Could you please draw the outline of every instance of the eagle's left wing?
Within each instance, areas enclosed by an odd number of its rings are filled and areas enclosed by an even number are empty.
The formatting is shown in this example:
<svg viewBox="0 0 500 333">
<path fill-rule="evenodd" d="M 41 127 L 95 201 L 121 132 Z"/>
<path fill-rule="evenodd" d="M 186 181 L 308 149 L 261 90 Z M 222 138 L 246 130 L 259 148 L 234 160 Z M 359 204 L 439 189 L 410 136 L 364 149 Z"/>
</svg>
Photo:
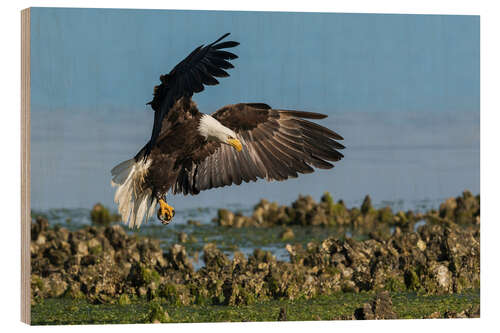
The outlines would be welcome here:
<svg viewBox="0 0 500 333">
<path fill-rule="evenodd" d="M 345 147 L 335 140 L 344 139 L 333 131 L 308 120 L 326 118 L 323 114 L 308 112 L 285 110 L 276 110 L 265 104 L 259 103 L 246 104 L 242 103 L 224 107 L 216 112 L 212 116 L 225 126 L 235 131 L 243 146 L 240 152 L 225 144 L 209 143 L 200 149 L 198 156 L 194 156 L 193 165 L 180 174 L 174 189 L 174 193 L 196 194 L 203 190 L 257 180 L 258 178 L 279 181 L 297 177 L 299 173 L 310 173 L 314 171 L 313 167 L 324 169 L 329 169 L 334 166 L 330 162 L 338 161 L 344 156 L 337 150 Z"/>
</svg>

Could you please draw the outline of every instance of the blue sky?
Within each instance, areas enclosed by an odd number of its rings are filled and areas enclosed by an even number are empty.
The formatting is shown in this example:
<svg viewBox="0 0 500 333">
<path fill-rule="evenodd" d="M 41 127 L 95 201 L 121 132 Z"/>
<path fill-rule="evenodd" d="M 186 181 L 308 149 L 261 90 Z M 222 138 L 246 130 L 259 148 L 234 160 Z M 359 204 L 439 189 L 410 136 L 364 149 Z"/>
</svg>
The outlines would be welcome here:
<svg viewBox="0 0 500 333">
<path fill-rule="evenodd" d="M 87 112 L 117 107 L 129 113 L 144 109 L 160 74 L 167 72 L 190 51 L 199 44 L 211 42 L 227 31 L 242 45 L 235 50 L 239 57 L 230 78 L 222 81 L 220 86 L 209 89 L 195 98 L 201 106 L 212 109 L 231 102 L 257 100 L 280 106 L 332 111 L 428 111 L 448 112 L 477 110 L 479 103 L 479 16 L 399 15 L 292 13 L 126 10 L 62 9 L 34 8 L 32 14 L 32 104 L 40 107 L 81 109 Z"/>
<path fill-rule="evenodd" d="M 330 190 L 340 197 L 353 199 L 370 193 L 376 196 L 376 200 L 452 196 L 465 187 L 479 192 L 479 16 L 348 14 L 194 11 L 33 8 L 31 14 L 32 206 L 37 207 L 86 207 L 99 200 L 111 205 L 113 192 L 109 186 L 109 170 L 116 164 L 133 156 L 149 137 L 154 115 L 145 104 L 149 101 L 160 74 L 166 73 L 198 45 L 211 42 L 227 31 L 241 45 L 233 50 L 239 56 L 228 78 L 220 79 L 221 84 L 194 96 L 202 112 L 209 113 L 224 105 L 239 102 L 265 102 L 275 107 L 323 112 L 330 116 L 323 123 L 346 137 L 346 158 L 331 172 L 320 172 L 282 184 L 267 184 L 211 191 L 195 198 L 199 203 L 244 196 L 251 202 L 266 192 L 278 197 L 298 186 L 310 193 Z M 371 146 L 383 149 L 387 153 L 372 151 L 366 152 Z M 411 154 L 407 148 L 428 150 Z M 456 150 L 448 156 L 441 148 Z M 334 188 L 319 185 L 334 183 Z"/>
</svg>

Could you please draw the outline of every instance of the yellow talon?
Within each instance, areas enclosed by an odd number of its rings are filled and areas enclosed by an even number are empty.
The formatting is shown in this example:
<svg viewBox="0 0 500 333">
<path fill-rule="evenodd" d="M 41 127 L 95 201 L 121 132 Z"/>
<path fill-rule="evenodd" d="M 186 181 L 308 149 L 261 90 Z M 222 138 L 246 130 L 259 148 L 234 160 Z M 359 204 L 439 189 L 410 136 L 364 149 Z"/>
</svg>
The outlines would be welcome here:
<svg viewBox="0 0 500 333">
<path fill-rule="evenodd" d="M 173 207 L 167 204 L 167 203 L 164 199 L 160 199 L 159 201 L 160 207 L 158 210 L 157 215 L 158 219 L 162 222 L 162 224 L 168 225 L 172 219 L 175 215 L 175 211 Z"/>
</svg>

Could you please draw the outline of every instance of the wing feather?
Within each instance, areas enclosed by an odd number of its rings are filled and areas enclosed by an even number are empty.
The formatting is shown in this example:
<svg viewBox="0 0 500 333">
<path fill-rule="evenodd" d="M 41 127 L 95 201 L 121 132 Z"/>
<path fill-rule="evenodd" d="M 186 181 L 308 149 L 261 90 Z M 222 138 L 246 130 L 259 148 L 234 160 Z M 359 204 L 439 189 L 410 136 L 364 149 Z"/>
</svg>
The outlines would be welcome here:
<svg viewBox="0 0 500 333">
<path fill-rule="evenodd" d="M 157 139 L 160 134 L 163 120 L 178 99 L 185 97 L 189 98 L 194 94 L 204 90 L 204 85 L 215 85 L 219 83 L 216 77 L 228 77 L 229 75 L 224 69 L 230 69 L 235 67 L 227 60 L 233 60 L 237 58 L 235 54 L 222 50 L 240 45 L 233 41 L 219 42 L 230 34 L 226 33 L 214 42 L 205 46 L 201 45 L 196 48 L 185 58 L 172 69 L 171 72 L 160 77 L 161 84 L 154 88 L 153 100 L 148 103 L 155 112 L 154 122 L 152 131 L 151 138 L 146 147 L 143 157 L 146 158 L 149 154 Z"/>
<path fill-rule="evenodd" d="M 223 153 L 221 155 L 221 160 L 222 158 L 221 164 L 224 168 L 223 178 L 222 181 L 222 185 L 225 184 L 231 184 L 232 182 L 232 171 L 230 162 L 229 158 L 230 156 L 229 151 L 230 147 L 226 145 L 222 145 L 220 149 L 223 149 Z"/>
<path fill-rule="evenodd" d="M 222 144 L 211 150 L 203 151 L 202 155 L 196 163 L 197 170 L 187 185 L 188 193 L 194 194 L 198 191 L 262 179 L 279 181 L 296 177 L 300 174 L 313 173 L 313 168 L 328 169 L 335 167 L 331 162 L 336 162 L 342 159 L 343 155 L 338 151 L 345 147 L 336 140 L 343 140 L 340 134 L 306 119 L 324 119 L 326 115 L 318 113 L 290 110 L 276 110 L 263 103 L 250 103 L 225 106 L 211 115 L 224 125 L 235 131 L 243 146 L 242 151 L 238 152 L 230 146 Z"/>
</svg>

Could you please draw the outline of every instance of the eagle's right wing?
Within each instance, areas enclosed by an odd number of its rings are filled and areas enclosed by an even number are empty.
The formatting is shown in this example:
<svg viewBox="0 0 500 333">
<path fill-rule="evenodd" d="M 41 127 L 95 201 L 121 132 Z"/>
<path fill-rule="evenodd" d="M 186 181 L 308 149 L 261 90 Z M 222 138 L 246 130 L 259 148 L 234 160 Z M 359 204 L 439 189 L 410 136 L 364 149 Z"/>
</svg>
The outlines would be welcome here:
<svg viewBox="0 0 500 333">
<path fill-rule="evenodd" d="M 219 42 L 230 34 L 228 32 L 214 42 L 206 46 L 202 45 L 193 50 L 187 57 L 174 67 L 170 73 L 160 77 L 161 84 L 155 87 L 153 100 L 149 103 L 155 112 L 154 123 L 151 138 L 146 147 L 144 158 L 148 156 L 156 140 L 160 133 L 163 119 L 168 112 L 179 98 L 184 97 L 190 97 L 195 93 L 200 92 L 204 90 L 204 85 L 215 85 L 219 83 L 216 77 L 226 77 L 230 75 L 224 69 L 230 69 L 235 67 L 227 60 L 233 60 L 238 57 L 234 54 L 221 49 L 231 48 L 240 44 L 234 41 Z"/>
</svg>

